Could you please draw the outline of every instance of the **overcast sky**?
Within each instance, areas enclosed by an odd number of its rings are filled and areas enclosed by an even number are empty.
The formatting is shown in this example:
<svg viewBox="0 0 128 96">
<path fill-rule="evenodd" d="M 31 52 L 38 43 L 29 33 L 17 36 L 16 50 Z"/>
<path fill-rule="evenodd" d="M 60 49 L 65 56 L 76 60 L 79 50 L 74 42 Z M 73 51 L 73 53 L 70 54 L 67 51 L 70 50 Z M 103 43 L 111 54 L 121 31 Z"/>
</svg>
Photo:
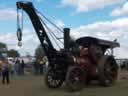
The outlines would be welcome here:
<svg viewBox="0 0 128 96">
<path fill-rule="evenodd" d="M 114 55 L 118 58 L 128 58 L 128 29 L 128 4 L 127 0 L 28 0 L 32 2 L 36 9 L 37 9 L 51 20 L 60 27 L 62 28 L 67 27 L 71 28 L 71 35 L 75 38 L 77 38 L 85 36 L 91 36 L 96 37 L 107 40 L 111 40 L 112 41 L 117 38 L 117 41 L 120 43 L 121 47 L 116 49 Z M 7 44 L 9 49 L 17 49 L 23 56 L 27 53 L 33 55 L 35 49 L 40 43 L 32 26 L 30 20 L 27 15 L 28 14 L 24 14 L 25 19 L 24 22 L 23 41 L 23 45 L 21 48 L 17 46 L 16 29 L 17 31 L 16 24 L 16 4 L 15 4 L 17 0 L 0 0 L 0 41 L 5 43 Z M 60 33 L 55 32 L 55 34 L 61 37 L 63 35 Z M 56 30 L 51 26 L 49 27 L 54 29 L 52 30 Z"/>
</svg>

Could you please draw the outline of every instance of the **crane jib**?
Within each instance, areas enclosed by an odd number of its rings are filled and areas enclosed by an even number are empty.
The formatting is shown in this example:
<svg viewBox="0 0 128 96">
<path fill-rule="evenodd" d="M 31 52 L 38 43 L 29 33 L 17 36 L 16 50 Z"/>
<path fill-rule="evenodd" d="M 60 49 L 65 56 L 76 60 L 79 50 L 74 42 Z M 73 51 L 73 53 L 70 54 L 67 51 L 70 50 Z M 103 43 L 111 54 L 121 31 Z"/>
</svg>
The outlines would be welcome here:
<svg viewBox="0 0 128 96">
<path fill-rule="evenodd" d="M 51 60 L 49 59 L 51 59 L 53 55 L 52 54 L 56 52 L 56 49 L 54 48 L 50 39 L 48 36 L 48 35 L 44 27 L 41 22 L 40 18 L 36 12 L 36 11 L 32 3 L 30 2 L 24 2 L 20 1 L 16 3 L 17 9 L 18 10 L 20 9 L 26 12 L 30 19 L 37 35 L 40 41 L 46 56 L 47 56 L 49 61 Z M 16 29 L 18 29 L 17 33 L 18 39 L 20 42 L 22 39 L 22 31 L 19 25 L 20 21 L 19 23 L 19 17 L 16 18 L 18 18 L 17 20 L 18 26 L 17 24 L 18 28 Z M 19 16 L 18 14 L 17 16 Z M 50 53 L 51 51 L 51 55 Z"/>
</svg>

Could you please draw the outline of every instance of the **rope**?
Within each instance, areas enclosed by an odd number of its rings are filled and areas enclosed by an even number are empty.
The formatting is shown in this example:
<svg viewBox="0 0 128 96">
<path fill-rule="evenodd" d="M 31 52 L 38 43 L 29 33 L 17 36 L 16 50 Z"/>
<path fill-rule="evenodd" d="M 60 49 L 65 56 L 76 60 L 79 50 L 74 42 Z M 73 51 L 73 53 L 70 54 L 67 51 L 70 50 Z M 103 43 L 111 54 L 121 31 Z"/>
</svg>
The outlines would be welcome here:
<svg viewBox="0 0 128 96">
<path fill-rule="evenodd" d="M 24 19 L 23 8 L 22 10 L 22 18 L 21 29 L 23 33 L 23 27 Z"/>
<path fill-rule="evenodd" d="M 19 11 L 17 7 L 17 30 L 20 26 L 19 25 Z"/>
<path fill-rule="evenodd" d="M 61 48 L 60 45 L 57 42 L 56 40 L 58 40 L 63 45 L 63 42 L 62 41 L 58 39 L 58 37 L 54 33 L 44 22 L 42 19 L 39 15 L 38 16 L 41 21 L 44 25 L 50 32 L 49 32 L 50 35 L 53 38 L 56 44 L 60 48 Z M 49 23 L 52 24 L 54 27 L 56 27 L 60 32 L 64 32 L 57 26 L 45 16 L 40 12 L 37 9 L 35 9 L 40 15 L 44 17 L 45 20 L 47 20 Z M 51 32 L 51 33 L 50 33 Z M 55 39 L 56 38 L 56 39 Z"/>
<path fill-rule="evenodd" d="M 54 33 L 46 24 L 40 17 L 41 16 L 38 16 L 42 23 L 44 24 L 45 28 L 47 28 L 47 30 L 51 31 L 49 33 L 50 35 L 53 39 L 58 47 L 61 48 L 57 41 L 55 40 L 57 40 L 61 43 L 62 43 L 63 46 L 63 42 L 60 40 L 58 38 Z M 17 7 L 17 29 L 20 29 L 20 27 L 21 27 L 21 33 L 20 31 L 21 36 L 22 36 L 23 26 L 24 21 L 23 18 L 24 18 L 23 9 L 22 12 L 21 17 L 22 15 L 21 20 L 21 22 L 20 21 L 19 11 Z M 62 30 L 51 21 L 45 16 L 40 12 L 39 11 L 35 9 L 35 11 L 36 11 L 47 21 L 61 32 L 64 32 Z M 20 26 L 20 23 L 22 25 Z M 19 39 L 18 38 L 18 40 L 19 40 Z M 21 38 L 22 38 L 22 37 L 21 37 Z"/>
<path fill-rule="evenodd" d="M 54 36 L 49 32 L 50 35 L 53 39 L 58 47 L 61 48 L 59 44 L 57 42 Z M 44 25 L 46 29 L 47 27 L 47 30 L 51 31 L 53 31 L 49 29 L 49 27 L 45 24 L 46 23 L 42 21 L 42 18 L 41 20 Z"/>
<path fill-rule="evenodd" d="M 22 15 L 21 13 L 22 18 L 21 16 L 21 22 L 20 21 L 19 11 L 17 7 L 17 29 L 21 27 L 21 30 L 22 32 L 23 30 L 24 17 L 23 10 L 22 11 Z M 20 27 L 20 22 L 21 24 L 21 25 Z"/>
<path fill-rule="evenodd" d="M 47 25 L 48 24 L 45 24 L 43 20 L 39 17 L 41 21 L 45 26 L 52 34 L 58 41 L 60 41 L 61 45 L 62 44 L 64 43 L 62 41 L 58 39 L 58 38 L 54 33 Z"/>
<path fill-rule="evenodd" d="M 63 31 L 55 24 L 49 19 L 44 15 L 35 8 L 35 9 L 37 12 L 38 13 L 45 19 L 55 27 L 61 32 L 63 33 Z"/>
<path fill-rule="evenodd" d="M 20 27 L 20 22 L 19 18 L 20 20 L 19 15 L 19 11 L 17 7 L 17 36 L 19 43 L 18 41 L 18 46 L 22 46 L 22 42 L 21 44 L 22 38 L 22 31 Z M 23 28 L 23 16 L 22 18 L 22 30 Z M 22 11 L 22 13 L 23 13 L 23 12 Z"/>
</svg>

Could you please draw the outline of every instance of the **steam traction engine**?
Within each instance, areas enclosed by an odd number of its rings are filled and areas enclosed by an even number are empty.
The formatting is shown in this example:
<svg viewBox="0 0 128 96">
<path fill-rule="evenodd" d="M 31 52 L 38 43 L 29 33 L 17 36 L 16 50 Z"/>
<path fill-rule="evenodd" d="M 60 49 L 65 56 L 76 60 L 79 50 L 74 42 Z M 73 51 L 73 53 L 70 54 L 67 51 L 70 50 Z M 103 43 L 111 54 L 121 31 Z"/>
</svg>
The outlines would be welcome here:
<svg viewBox="0 0 128 96">
<path fill-rule="evenodd" d="M 34 27 L 36 33 L 40 41 L 46 56 L 47 56 L 49 63 L 47 71 L 45 78 L 45 82 L 48 87 L 51 88 L 56 88 L 60 87 L 65 81 L 67 87 L 71 90 L 79 90 L 83 88 L 85 84 L 92 80 L 98 80 L 101 85 L 107 86 L 111 85 L 116 81 L 118 73 L 118 67 L 114 58 L 113 53 L 113 48 L 121 46 L 119 44 L 119 43 L 112 41 L 108 41 L 95 38 L 91 37 L 83 37 L 76 40 L 72 40 L 70 37 L 69 32 L 70 34 L 70 29 L 66 28 L 64 30 L 64 48 L 60 49 L 59 51 L 54 48 L 48 35 L 46 31 L 45 30 L 44 26 L 41 22 L 41 20 L 36 10 L 31 2 L 24 2 L 20 1 L 18 2 L 17 3 L 17 10 L 21 9 L 25 11 L 28 15 Z M 21 41 L 22 39 L 22 33 L 20 28 L 18 25 L 17 37 L 18 35 L 18 40 Z M 17 20 L 19 21 L 19 17 Z"/>
</svg>

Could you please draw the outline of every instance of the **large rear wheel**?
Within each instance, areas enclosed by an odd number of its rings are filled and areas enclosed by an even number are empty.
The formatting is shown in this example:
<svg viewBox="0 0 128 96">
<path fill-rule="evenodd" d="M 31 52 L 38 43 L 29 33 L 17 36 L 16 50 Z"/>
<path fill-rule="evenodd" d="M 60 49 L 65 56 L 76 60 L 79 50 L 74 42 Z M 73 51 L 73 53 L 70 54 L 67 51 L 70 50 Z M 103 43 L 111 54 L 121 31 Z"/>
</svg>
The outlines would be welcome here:
<svg viewBox="0 0 128 96">
<path fill-rule="evenodd" d="M 101 85 L 105 86 L 109 86 L 113 84 L 117 79 L 118 73 L 118 66 L 115 60 L 112 56 L 103 56 L 100 60 L 99 65 L 98 63 L 99 76 L 99 80 Z"/>
</svg>

